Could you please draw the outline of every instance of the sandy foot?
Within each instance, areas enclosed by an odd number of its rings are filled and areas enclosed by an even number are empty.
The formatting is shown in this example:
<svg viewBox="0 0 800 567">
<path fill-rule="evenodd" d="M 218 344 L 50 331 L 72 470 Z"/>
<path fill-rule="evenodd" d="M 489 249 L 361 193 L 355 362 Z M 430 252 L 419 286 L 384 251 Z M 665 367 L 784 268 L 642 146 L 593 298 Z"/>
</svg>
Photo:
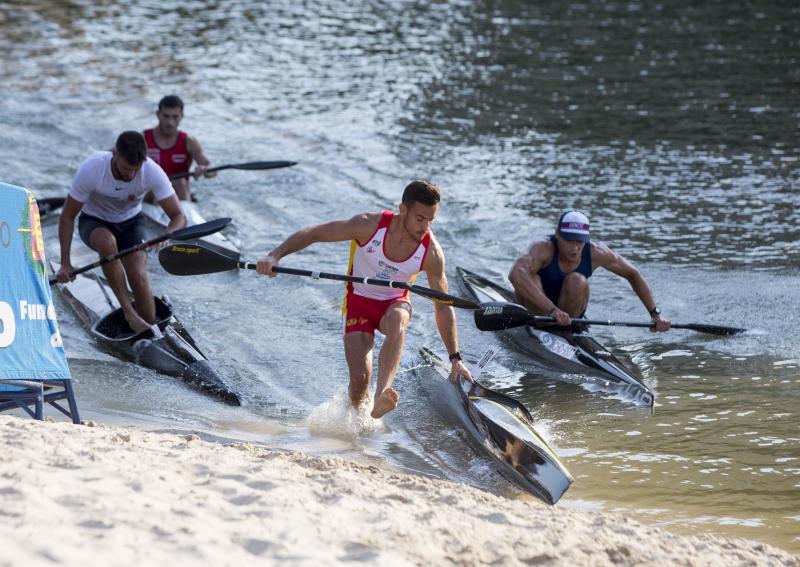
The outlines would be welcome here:
<svg viewBox="0 0 800 567">
<path fill-rule="evenodd" d="M 399 401 L 399 395 L 393 388 L 389 388 L 384 391 L 375 399 L 375 403 L 370 416 L 377 420 L 387 413 L 395 409 Z"/>
</svg>

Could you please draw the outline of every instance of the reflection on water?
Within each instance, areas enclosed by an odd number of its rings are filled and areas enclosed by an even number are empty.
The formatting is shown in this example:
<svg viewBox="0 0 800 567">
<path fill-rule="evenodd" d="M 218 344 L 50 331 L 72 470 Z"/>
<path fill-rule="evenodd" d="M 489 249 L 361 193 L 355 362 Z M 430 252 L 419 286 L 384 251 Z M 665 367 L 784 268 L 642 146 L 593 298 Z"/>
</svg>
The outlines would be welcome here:
<svg viewBox="0 0 800 567">
<path fill-rule="evenodd" d="M 450 64 L 434 71 L 430 81 L 424 81 L 424 98 L 431 103 L 431 112 L 426 115 L 433 125 L 460 119 L 463 135 L 518 136 L 531 130 L 553 134 L 560 139 L 604 145 L 615 140 L 651 145 L 662 143 L 686 146 L 727 148 L 735 152 L 760 152 L 780 145 L 796 146 L 796 123 L 784 120 L 797 110 L 789 83 L 798 76 L 796 58 L 799 52 L 800 6 L 778 2 L 754 11 L 750 5 L 695 4 L 684 0 L 651 6 L 638 2 L 539 2 L 532 4 L 510 0 L 451 5 L 455 15 L 446 28 L 451 40 L 435 46 L 437 53 L 446 52 Z"/>
<path fill-rule="evenodd" d="M 700 7 L 684 2 L 646 6 L 637 2 L 537 3 L 533 7 L 516 1 L 501 1 L 468 6 L 472 17 L 454 20 L 459 41 L 443 46 L 454 62 L 423 85 L 417 108 L 408 113 L 402 140 L 417 145 L 420 128 L 438 142 L 480 144 L 490 150 L 477 157 L 487 168 L 507 171 L 506 178 L 488 180 L 494 190 L 508 192 L 517 206 L 534 217 L 575 204 L 589 211 L 599 235 L 633 258 L 681 264 L 713 264 L 730 270 L 743 266 L 780 271 L 800 265 L 800 196 L 797 191 L 798 145 L 797 83 L 800 75 L 796 62 L 800 54 L 800 7 L 788 4 L 758 8 L 712 5 Z"/>
<path fill-rule="evenodd" d="M 632 500 L 637 502 L 637 512 L 662 525 L 693 534 L 693 524 L 701 524 L 712 531 L 746 536 L 751 528 L 765 528 L 776 541 L 794 541 L 798 527 L 797 509 L 800 471 L 800 434 L 796 421 L 796 390 L 800 382 L 799 364 L 762 375 L 764 359 L 725 356 L 720 353 L 670 350 L 650 357 L 660 377 L 656 405 L 653 414 L 634 410 L 600 397 L 590 398 L 569 385 L 543 379 L 540 375 L 515 373 L 495 377 L 498 387 L 524 402 L 538 418 L 558 420 L 559 438 L 555 441 L 576 481 L 570 491 L 567 506 L 585 507 L 587 502 L 600 502 L 603 509 L 624 511 Z"/>
<path fill-rule="evenodd" d="M 187 100 L 184 128 L 200 138 L 215 164 L 268 159 L 297 159 L 298 167 L 266 173 L 228 171 L 194 185 L 205 217 L 231 216 L 246 258 L 254 258 L 303 224 L 393 206 L 409 179 L 430 176 L 444 187 L 443 207 L 434 229 L 447 254 L 449 273 L 458 264 L 501 282 L 515 257 L 534 239 L 551 231 L 559 209 L 573 204 L 590 212 L 595 236 L 638 263 L 656 293 L 660 306 L 674 321 L 719 323 L 752 329 L 728 340 L 682 331 L 659 336 L 624 328 L 600 331 L 601 341 L 635 367 L 658 395 L 654 413 L 613 394 L 543 377 L 460 314 L 461 349 L 474 359 L 491 345 L 500 351 L 485 380 L 528 405 L 577 480 L 560 505 L 620 510 L 676 529 L 748 536 L 799 551 L 800 442 L 797 419 L 800 355 L 797 319 L 800 222 L 798 119 L 800 7 L 790 2 L 733 5 L 721 3 L 446 1 L 430 4 L 407 2 L 191 2 L 0 2 L 0 110 L 2 178 L 47 196 L 62 195 L 77 165 L 93 150 L 109 147 L 121 129 L 152 127 L 155 102 L 171 91 Z M 412 472 L 464 481 L 514 498 L 522 498 L 435 403 L 436 394 L 409 370 L 395 381 L 403 402 L 378 431 L 363 431 L 343 439 L 335 427 L 347 427 L 340 396 L 347 380 L 340 333 L 341 286 L 284 277 L 268 281 L 251 273 L 219 274 L 200 279 L 167 277 L 150 259 L 153 287 L 171 297 L 181 319 L 224 377 L 243 393 L 244 408 L 228 408 L 186 387 L 100 353 L 66 311 L 58 313 L 83 412 L 190 428 L 316 453 L 350 456 Z M 598 273 L 592 280 L 591 316 L 631 320 L 647 317 L 623 280 Z M 403 367 L 416 367 L 418 346 L 440 347 L 431 306 L 417 297 Z M 347 266 L 347 245 L 321 245 L 284 261 L 287 265 L 339 272 Z M 323 412 L 326 425 L 312 436 L 307 419 Z"/>
</svg>

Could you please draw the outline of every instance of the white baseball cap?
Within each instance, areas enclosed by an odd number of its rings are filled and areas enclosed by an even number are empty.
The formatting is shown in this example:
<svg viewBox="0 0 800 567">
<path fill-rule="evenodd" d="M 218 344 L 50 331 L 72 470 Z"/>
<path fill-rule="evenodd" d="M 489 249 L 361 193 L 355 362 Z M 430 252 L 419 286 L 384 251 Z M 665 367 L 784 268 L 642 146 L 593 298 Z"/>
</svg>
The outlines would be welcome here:
<svg viewBox="0 0 800 567">
<path fill-rule="evenodd" d="M 590 225 L 588 217 L 581 211 L 571 209 L 564 212 L 560 217 L 558 223 L 558 232 L 564 240 L 575 240 L 587 242 L 590 240 Z"/>
</svg>

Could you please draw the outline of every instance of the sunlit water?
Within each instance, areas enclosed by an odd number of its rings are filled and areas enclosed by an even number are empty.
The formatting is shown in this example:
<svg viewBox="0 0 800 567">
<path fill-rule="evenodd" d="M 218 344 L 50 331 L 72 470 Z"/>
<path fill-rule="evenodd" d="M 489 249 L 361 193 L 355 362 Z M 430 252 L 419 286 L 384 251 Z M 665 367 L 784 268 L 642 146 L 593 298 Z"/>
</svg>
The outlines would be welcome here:
<svg viewBox="0 0 800 567">
<path fill-rule="evenodd" d="M 754 538 L 800 552 L 800 356 L 798 322 L 800 235 L 798 122 L 800 9 L 791 3 L 758 6 L 604 3 L 450 2 L 428 5 L 408 2 L 296 3 L 135 2 L 130 6 L 93 2 L 0 2 L 0 127 L 0 178 L 47 196 L 63 195 L 78 164 L 93 150 L 110 147 L 120 130 L 152 127 L 156 100 L 174 91 L 187 101 L 184 129 L 199 137 L 215 164 L 267 159 L 297 159 L 297 167 L 264 173 L 229 171 L 193 185 L 205 217 L 233 216 L 231 234 L 251 260 L 303 224 L 394 206 L 409 179 L 429 176 L 445 189 L 436 232 L 447 254 L 451 288 L 462 292 L 452 269 L 458 264 L 500 281 L 529 242 L 548 233 L 560 208 L 574 204 L 590 212 L 595 236 L 633 260 L 651 283 L 663 311 L 675 322 L 706 322 L 751 328 L 744 336 L 723 339 L 682 331 L 657 336 L 634 328 L 594 329 L 599 339 L 639 372 L 658 395 L 653 412 L 620 396 L 560 380 L 503 347 L 485 376 L 486 383 L 526 403 L 576 479 L 560 506 L 619 511 L 685 533 L 701 531 Z M 335 454 L 467 483 L 511 497 L 531 499 L 505 482 L 437 403 L 438 376 L 419 367 L 418 347 L 440 348 L 430 305 L 419 297 L 397 386 L 402 405 L 377 424 L 346 407 L 346 367 L 340 338 L 341 285 L 287 277 L 267 281 L 251 272 L 182 279 L 168 276 L 150 260 L 153 286 L 173 299 L 178 314 L 218 369 L 244 397 L 243 408 L 226 407 L 174 381 L 100 353 L 62 303 L 59 317 L 84 417 L 142 423 L 162 429 L 189 429 L 317 454 Z M 602 271 L 592 278 L 591 316 L 631 321 L 647 316 L 623 281 Z M 347 245 L 320 245 L 285 260 L 284 265 L 344 271 Z M 473 361 L 499 340 L 474 329 L 468 313 L 459 315 L 462 348 Z"/>
</svg>

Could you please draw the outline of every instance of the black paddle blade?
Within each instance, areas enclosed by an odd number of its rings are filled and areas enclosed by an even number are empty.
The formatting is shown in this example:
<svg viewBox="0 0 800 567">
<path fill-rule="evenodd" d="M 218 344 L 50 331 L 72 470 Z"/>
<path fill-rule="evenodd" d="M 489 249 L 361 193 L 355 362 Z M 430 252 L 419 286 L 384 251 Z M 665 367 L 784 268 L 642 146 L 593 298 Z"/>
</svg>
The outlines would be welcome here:
<svg viewBox="0 0 800 567">
<path fill-rule="evenodd" d="M 407 289 L 413 293 L 422 296 L 439 303 L 457 308 L 475 310 L 480 309 L 480 305 L 468 299 L 462 298 L 417 285 L 410 285 Z"/>
<path fill-rule="evenodd" d="M 673 328 L 677 328 L 693 330 L 698 332 L 724 336 L 734 335 L 746 332 L 746 329 L 714 325 L 700 324 L 685 324 L 681 325 L 673 325 Z"/>
<path fill-rule="evenodd" d="M 523 326 L 534 321 L 533 316 L 529 311 L 522 306 L 517 304 L 505 302 L 488 302 L 480 304 L 480 309 L 474 311 L 474 320 L 477 328 L 482 331 L 495 331 Z"/>
<path fill-rule="evenodd" d="M 56 198 L 47 198 L 37 199 L 37 206 L 39 210 L 40 216 L 44 216 L 57 210 L 63 206 L 67 198 L 61 197 Z"/>
<path fill-rule="evenodd" d="M 181 276 L 209 274 L 236 269 L 238 265 L 236 260 L 215 251 L 197 245 L 181 244 L 174 244 L 161 249 L 158 256 L 160 265 L 170 274 Z"/>
<path fill-rule="evenodd" d="M 188 240 L 195 239 L 215 233 L 223 229 L 231 222 L 231 218 L 226 217 L 217 219 L 200 224 L 186 227 L 167 234 L 165 239 L 180 240 Z"/>
<path fill-rule="evenodd" d="M 251 162 L 231 165 L 230 168 L 245 170 L 263 170 L 289 167 L 297 164 L 297 162 L 289 161 L 263 161 L 259 162 Z"/>
</svg>

